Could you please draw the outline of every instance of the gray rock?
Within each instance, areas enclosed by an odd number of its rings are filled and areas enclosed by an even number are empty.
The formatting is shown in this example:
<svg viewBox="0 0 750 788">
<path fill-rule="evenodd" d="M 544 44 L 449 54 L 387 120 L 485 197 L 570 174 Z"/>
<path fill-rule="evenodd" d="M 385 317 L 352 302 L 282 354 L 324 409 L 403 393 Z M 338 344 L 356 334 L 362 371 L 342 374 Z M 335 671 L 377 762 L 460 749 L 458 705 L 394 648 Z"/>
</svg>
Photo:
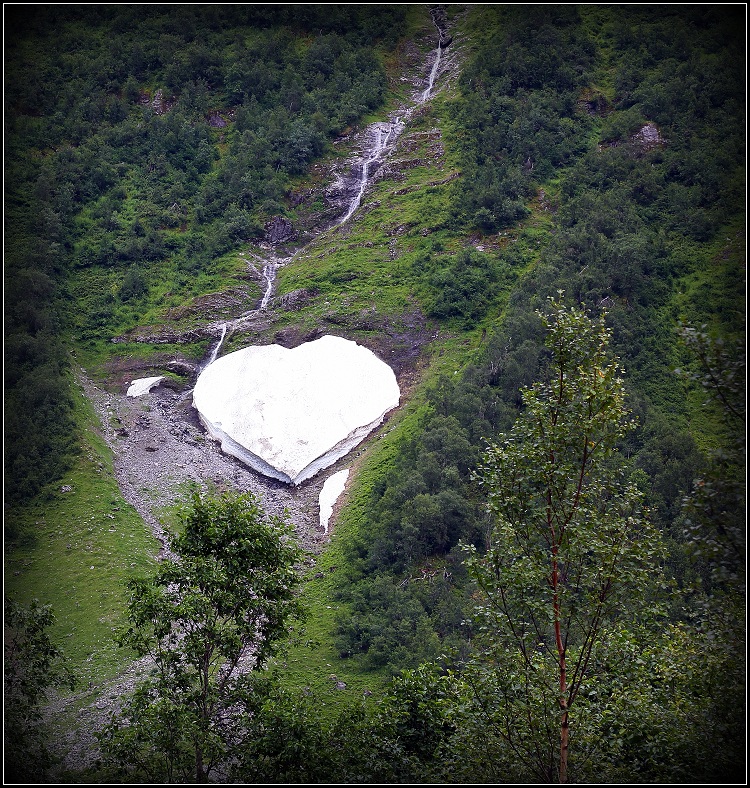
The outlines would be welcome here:
<svg viewBox="0 0 750 788">
<path fill-rule="evenodd" d="M 279 244 L 291 239 L 294 235 L 294 229 L 290 220 L 280 216 L 274 216 L 265 226 L 266 240 L 272 244 Z"/>
<path fill-rule="evenodd" d="M 286 311 L 294 311 L 302 307 L 317 295 L 317 291 L 303 288 L 292 291 L 281 296 L 279 300 L 282 309 Z"/>
<path fill-rule="evenodd" d="M 641 128 L 632 137 L 633 142 L 640 146 L 643 150 L 649 150 L 664 145 L 665 142 L 657 126 L 652 122 L 648 122 Z"/>
</svg>

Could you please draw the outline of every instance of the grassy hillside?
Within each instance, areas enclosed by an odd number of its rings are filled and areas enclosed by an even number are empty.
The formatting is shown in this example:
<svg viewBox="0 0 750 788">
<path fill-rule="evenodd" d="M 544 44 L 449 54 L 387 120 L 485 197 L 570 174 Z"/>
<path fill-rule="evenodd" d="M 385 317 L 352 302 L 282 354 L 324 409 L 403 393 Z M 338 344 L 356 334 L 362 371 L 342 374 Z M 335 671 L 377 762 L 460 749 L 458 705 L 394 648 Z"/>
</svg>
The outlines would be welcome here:
<svg viewBox="0 0 750 788">
<path fill-rule="evenodd" d="M 488 441 L 508 431 L 521 409 L 520 389 L 543 377 L 548 362 L 537 312 L 557 293 L 594 314 L 606 309 L 615 351 L 626 369 L 628 404 L 640 425 L 620 448 L 670 549 L 664 577 L 679 589 L 670 624 L 699 620 L 695 588 L 713 589 L 710 564 L 691 562 L 692 541 L 682 505 L 695 480 L 713 473 L 715 450 L 730 452 L 734 431 L 697 381 L 674 370 L 699 373 L 699 361 L 679 339 L 679 324 L 700 327 L 729 344 L 745 341 L 744 105 L 742 12 L 735 6 L 449 6 L 445 7 L 451 37 L 434 97 L 418 107 L 350 222 L 321 233 L 337 212 L 325 190 L 355 152 L 363 129 L 407 105 L 425 77 L 437 36 L 426 6 L 35 7 L 6 9 L 6 283 L 6 594 L 52 604 L 58 619 L 52 631 L 82 680 L 79 701 L 87 704 L 129 661 L 111 639 L 125 607 L 124 581 L 151 568 L 159 545 L 115 483 L 112 456 L 77 376 L 81 368 L 106 396 L 121 397 L 125 378 L 167 373 L 177 393 L 188 391 L 189 380 L 167 369 L 168 361 L 199 362 L 217 338 L 211 327 L 256 308 L 264 288 L 259 270 L 271 219 L 284 219 L 295 232 L 276 252 L 298 254 L 278 271 L 274 299 L 267 313 L 227 338 L 224 353 L 254 343 L 298 344 L 327 332 L 357 340 L 391 363 L 402 385 L 402 406 L 358 452 L 340 509 L 304 583 L 309 620 L 278 662 L 286 689 L 313 693 L 334 714 L 373 692 L 372 706 L 402 669 L 469 653 L 472 593 L 458 543 L 485 544 L 489 524 L 485 498 L 472 479 Z M 734 648 L 735 631 L 718 627 L 717 640 Z M 742 461 L 732 454 L 728 476 L 743 475 Z"/>
</svg>

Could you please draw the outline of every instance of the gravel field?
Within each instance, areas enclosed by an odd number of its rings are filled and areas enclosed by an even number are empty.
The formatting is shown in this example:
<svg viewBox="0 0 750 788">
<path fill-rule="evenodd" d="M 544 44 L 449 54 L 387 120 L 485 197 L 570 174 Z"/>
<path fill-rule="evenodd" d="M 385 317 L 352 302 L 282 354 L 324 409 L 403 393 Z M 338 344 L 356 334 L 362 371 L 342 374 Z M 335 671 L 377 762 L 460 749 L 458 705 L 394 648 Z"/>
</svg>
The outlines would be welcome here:
<svg viewBox="0 0 750 788">
<path fill-rule="evenodd" d="M 192 390 L 177 392 L 161 384 L 140 398 L 102 391 L 81 373 L 81 380 L 86 394 L 100 417 L 103 436 L 113 452 L 116 478 L 124 497 L 140 514 L 164 547 L 164 533 L 158 517 L 159 511 L 185 497 L 191 484 L 198 484 L 202 489 L 233 490 L 252 493 L 258 497 L 268 513 L 287 516 L 292 523 L 301 545 L 312 552 L 318 552 L 328 538 L 319 525 L 318 496 L 326 478 L 341 467 L 352 462 L 350 456 L 296 488 L 263 476 L 223 453 L 218 445 L 205 432 L 192 405 Z"/>
</svg>

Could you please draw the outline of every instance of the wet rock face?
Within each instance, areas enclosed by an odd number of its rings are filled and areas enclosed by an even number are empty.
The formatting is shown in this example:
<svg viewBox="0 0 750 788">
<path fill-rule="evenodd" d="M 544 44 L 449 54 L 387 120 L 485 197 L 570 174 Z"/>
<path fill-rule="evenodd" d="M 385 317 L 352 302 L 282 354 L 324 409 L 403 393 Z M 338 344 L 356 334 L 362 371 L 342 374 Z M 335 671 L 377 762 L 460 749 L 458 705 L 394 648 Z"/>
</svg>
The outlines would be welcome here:
<svg viewBox="0 0 750 788">
<path fill-rule="evenodd" d="M 294 229 L 290 220 L 280 216 L 275 216 L 265 226 L 266 240 L 272 244 L 279 244 L 291 239 L 294 237 Z"/>
<path fill-rule="evenodd" d="M 266 476 L 296 485 L 332 464 L 364 439 L 400 401 L 400 391 L 393 370 L 370 351 L 352 341 L 332 336 L 325 336 L 290 350 L 278 345 L 249 347 L 220 358 L 205 369 L 198 379 L 193 394 L 193 404 L 210 435 L 221 443 L 223 450 Z"/>
</svg>

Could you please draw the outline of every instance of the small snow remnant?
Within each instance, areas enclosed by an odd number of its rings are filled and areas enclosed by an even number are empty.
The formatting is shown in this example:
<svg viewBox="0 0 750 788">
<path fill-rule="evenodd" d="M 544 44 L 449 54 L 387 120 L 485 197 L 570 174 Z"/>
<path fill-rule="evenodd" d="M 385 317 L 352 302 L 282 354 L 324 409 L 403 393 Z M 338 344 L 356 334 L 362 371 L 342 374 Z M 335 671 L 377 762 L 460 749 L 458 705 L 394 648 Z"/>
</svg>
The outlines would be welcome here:
<svg viewBox="0 0 750 788">
<path fill-rule="evenodd" d="M 158 377 L 143 378 L 132 381 L 127 391 L 127 396 L 132 397 L 138 397 L 147 393 L 162 380 L 164 379 L 164 376 L 156 376 Z"/>
<path fill-rule="evenodd" d="M 345 469 L 334 474 L 327 479 L 324 484 L 319 497 L 320 515 L 320 524 L 326 534 L 328 532 L 328 524 L 333 511 L 333 507 L 336 501 L 344 489 L 349 473 L 349 469 Z"/>
</svg>

